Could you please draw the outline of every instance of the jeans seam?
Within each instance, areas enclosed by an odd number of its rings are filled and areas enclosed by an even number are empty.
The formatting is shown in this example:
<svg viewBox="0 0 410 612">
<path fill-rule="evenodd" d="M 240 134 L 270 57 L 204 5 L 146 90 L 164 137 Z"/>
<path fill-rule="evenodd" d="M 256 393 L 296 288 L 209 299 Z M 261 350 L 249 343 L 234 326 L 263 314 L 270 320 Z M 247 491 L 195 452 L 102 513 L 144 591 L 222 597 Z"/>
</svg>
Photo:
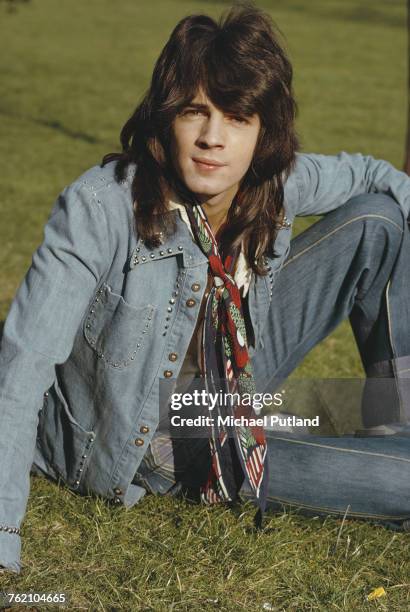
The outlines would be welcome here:
<svg viewBox="0 0 410 612">
<path fill-rule="evenodd" d="M 369 513 L 349 510 L 347 513 L 342 510 L 337 510 L 324 506 L 314 506 L 295 500 L 289 500 L 288 498 L 284 498 L 268 495 L 267 498 L 268 501 L 278 502 L 284 505 L 295 506 L 298 508 L 302 508 L 312 510 L 326 512 L 330 514 L 346 514 L 346 517 L 353 516 L 365 518 L 380 518 L 396 520 L 405 520 L 410 518 L 410 514 L 401 515 L 379 514 Z M 252 499 L 252 495 L 249 491 L 244 491 L 240 494 L 246 498 Z"/>
<path fill-rule="evenodd" d="M 392 336 L 391 323 L 391 318 L 389 302 L 389 290 L 391 282 L 390 278 L 386 286 L 385 293 L 386 304 L 387 316 L 389 339 L 393 356 L 393 358 L 396 357 L 396 350 L 395 350 Z"/>
<path fill-rule="evenodd" d="M 394 346 L 392 333 L 391 322 L 391 317 L 389 301 L 389 290 L 391 281 L 389 280 L 386 287 L 385 294 L 387 316 L 388 328 L 388 333 L 392 354 L 393 357 L 392 362 L 393 371 L 397 397 L 399 402 L 399 422 L 404 413 L 402 399 L 399 387 L 398 380 L 398 373 L 395 364 L 395 360 L 397 353 Z"/>
<path fill-rule="evenodd" d="M 366 218 L 379 218 L 385 220 L 398 229 L 399 229 L 400 233 L 403 233 L 403 229 L 390 219 L 382 215 L 374 214 L 366 214 L 354 218 L 347 221 L 332 230 L 304 249 L 292 257 L 287 259 L 284 263 L 283 268 L 293 261 L 297 259 L 304 254 L 321 242 L 348 225 L 356 221 Z"/>
<path fill-rule="evenodd" d="M 295 500 L 291 501 L 286 499 L 272 496 L 267 496 L 267 500 L 273 501 L 277 501 L 281 503 L 298 506 L 307 509 L 316 510 L 320 510 L 334 514 L 340 514 L 345 512 L 342 510 L 337 510 L 329 508 L 326 506 L 313 506 L 309 504 L 305 504 L 301 502 Z M 346 514 L 346 516 L 352 515 L 360 517 L 367 517 L 393 519 L 397 520 L 410 518 L 408 514 L 404 515 L 373 514 L 349 510 Z"/>
<path fill-rule="evenodd" d="M 312 446 L 316 446 L 322 448 L 328 448 L 337 451 L 343 452 L 352 453 L 375 456 L 383 458 L 391 459 L 399 461 L 402 461 L 406 463 L 410 463 L 410 459 L 402 457 L 398 457 L 390 455 L 383 453 L 379 453 L 371 451 L 363 451 L 361 450 L 337 447 L 329 445 L 311 442 L 307 442 L 302 440 L 297 440 L 289 438 L 285 438 L 281 436 L 269 436 L 269 439 L 275 439 L 300 444 Z"/>
</svg>

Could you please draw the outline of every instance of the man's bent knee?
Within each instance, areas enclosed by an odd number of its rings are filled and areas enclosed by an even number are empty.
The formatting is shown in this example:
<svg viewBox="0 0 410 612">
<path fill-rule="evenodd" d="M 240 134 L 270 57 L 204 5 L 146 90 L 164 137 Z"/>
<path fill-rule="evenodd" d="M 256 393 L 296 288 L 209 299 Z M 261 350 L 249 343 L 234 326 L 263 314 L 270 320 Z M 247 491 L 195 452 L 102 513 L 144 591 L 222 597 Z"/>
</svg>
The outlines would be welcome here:
<svg viewBox="0 0 410 612">
<path fill-rule="evenodd" d="M 366 193 L 354 197 L 347 201 L 342 207 L 345 214 L 352 215 L 351 219 L 358 218 L 364 218 L 373 219 L 382 223 L 387 223 L 394 226 L 403 233 L 405 225 L 405 220 L 404 215 L 398 203 L 391 197 L 386 194 L 377 193 L 371 194 Z"/>
</svg>

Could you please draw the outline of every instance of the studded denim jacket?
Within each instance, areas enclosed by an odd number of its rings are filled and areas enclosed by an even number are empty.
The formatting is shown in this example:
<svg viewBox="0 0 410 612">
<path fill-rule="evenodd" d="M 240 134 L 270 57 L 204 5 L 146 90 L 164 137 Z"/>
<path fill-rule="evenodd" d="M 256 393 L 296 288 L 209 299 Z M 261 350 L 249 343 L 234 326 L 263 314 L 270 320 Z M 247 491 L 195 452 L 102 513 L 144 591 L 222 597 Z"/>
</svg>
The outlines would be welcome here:
<svg viewBox="0 0 410 612">
<path fill-rule="evenodd" d="M 177 378 L 195 326 L 207 279 L 207 259 L 195 242 L 177 210 L 169 211 L 177 220 L 177 231 L 158 248 L 149 250 L 133 231 L 133 213 L 130 188 L 133 167 L 122 184 L 115 183 L 112 162 L 103 168 L 93 167 L 63 191 L 55 203 L 44 231 L 44 240 L 33 256 L 32 263 L 15 296 L 5 323 L 0 353 L 0 564 L 20 572 L 20 525 L 24 516 L 29 493 L 29 474 L 35 452 L 40 452 L 50 473 L 59 476 L 73 491 L 93 493 L 128 507 L 136 503 L 144 492 L 131 482 L 157 426 L 160 382 Z M 267 258 L 269 276 L 253 278 L 249 289 L 248 304 L 256 341 L 251 353 L 257 387 L 269 378 L 270 365 L 263 352 L 263 333 L 272 294 L 272 287 L 289 250 L 292 223 L 296 215 L 323 214 L 341 205 L 354 195 L 372 191 L 386 192 L 394 197 L 408 218 L 410 207 L 410 179 L 386 162 L 357 154 L 342 153 L 336 156 L 298 154 L 296 167 L 285 184 L 285 220 L 275 242 L 276 258 Z"/>
</svg>

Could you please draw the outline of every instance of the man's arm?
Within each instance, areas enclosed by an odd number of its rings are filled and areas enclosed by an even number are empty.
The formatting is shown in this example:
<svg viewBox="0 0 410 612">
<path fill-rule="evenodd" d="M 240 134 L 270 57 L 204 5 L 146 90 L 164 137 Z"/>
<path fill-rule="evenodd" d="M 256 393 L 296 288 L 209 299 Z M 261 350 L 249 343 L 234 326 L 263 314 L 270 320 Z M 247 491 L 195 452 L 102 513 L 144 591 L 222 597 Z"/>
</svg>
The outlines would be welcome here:
<svg viewBox="0 0 410 612">
<path fill-rule="evenodd" d="M 71 351 L 79 324 L 96 286 L 108 265 L 109 253 L 107 224 L 104 211 L 94 198 L 93 192 L 80 183 L 75 183 L 62 193 L 54 207 L 44 231 L 44 241 L 33 255 L 32 264 L 20 286 L 11 306 L 5 325 L 0 350 L 0 527 L 0 564 L 15 572 L 20 573 L 21 542 L 18 530 L 25 513 L 29 493 L 30 473 L 35 447 L 39 411 L 42 406 L 44 393 L 53 383 L 55 376 L 55 365 L 66 361 Z"/>
<path fill-rule="evenodd" d="M 403 172 L 396 169 L 387 161 L 375 159 L 371 156 L 341 152 L 336 156 L 313 154 L 298 154 L 296 166 L 289 180 L 297 187 L 298 204 L 294 212 L 296 216 L 315 215 L 324 214 L 333 210 L 347 202 L 351 197 L 365 193 L 386 193 L 396 200 L 401 207 L 406 218 L 410 215 L 410 177 Z"/>
</svg>

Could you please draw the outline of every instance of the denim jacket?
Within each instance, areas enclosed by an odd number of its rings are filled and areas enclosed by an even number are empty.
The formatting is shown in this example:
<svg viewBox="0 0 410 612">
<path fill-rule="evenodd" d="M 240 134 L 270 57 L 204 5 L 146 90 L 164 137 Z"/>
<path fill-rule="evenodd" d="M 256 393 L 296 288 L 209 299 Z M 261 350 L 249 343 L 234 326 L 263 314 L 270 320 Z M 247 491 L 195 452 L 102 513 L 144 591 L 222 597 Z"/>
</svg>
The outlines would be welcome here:
<svg viewBox="0 0 410 612">
<path fill-rule="evenodd" d="M 0 564 L 16 572 L 20 571 L 20 526 L 25 513 L 29 492 L 30 470 L 37 445 L 51 474 L 57 474 L 71 489 L 81 493 L 93 493 L 128 507 L 136 503 L 145 491 L 131 482 L 158 424 L 159 381 L 175 379 L 180 371 L 196 322 L 207 279 L 207 259 L 195 242 L 176 209 L 167 213 L 176 217 L 177 231 L 158 248 L 149 250 L 134 231 L 131 192 L 132 166 L 122 184 L 116 183 L 113 174 L 114 162 L 103 167 L 93 167 L 65 189 L 57 199 L 44 230 L 44 240 L 33 256 L 32 263 L 15 296 L 5 323 L 0 352 Z M 276 257 L 266 257 L 270 272 L 266 277 L 253 276 L 247 302 L 256 341 L 250 351 L 257 385 L 268 378 L 270 366 L 263 357 L 263 332 L 272 294 L 272 287 L 289 250 L 292 224 L 296 215 L 324 214 L 342 205 L 353 196 L 367 192 L 384 192 L 396 199 L 407 219 L 410 209 L 410 178 L 386 162 L 358 154 L 342 153 L 336 156 L 298 154 L 296 167 L 285 183 L 285 220 L 275 242 Z"/>
</svg>

